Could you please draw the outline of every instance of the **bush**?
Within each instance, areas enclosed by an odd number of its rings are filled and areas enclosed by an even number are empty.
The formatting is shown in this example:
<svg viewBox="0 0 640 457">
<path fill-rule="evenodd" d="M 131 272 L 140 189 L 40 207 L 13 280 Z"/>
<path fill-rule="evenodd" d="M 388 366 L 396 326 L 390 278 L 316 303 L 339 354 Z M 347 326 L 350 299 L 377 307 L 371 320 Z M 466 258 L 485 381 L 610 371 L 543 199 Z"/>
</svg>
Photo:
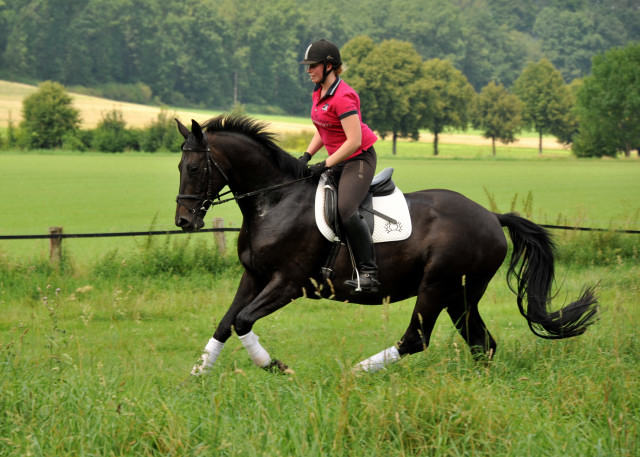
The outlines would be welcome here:
<svg viewBox="0 0 640 457">
<path fill-rule="evenodd" d="M 19 145 L 28 149 L 47 149 L 61 147 L 64 136 L 77 130 L 80 124 L 79 112 L 72 105 L 72 99 L 65 91 L 64 86 L 56 82 L 46 81 L 39 85 L 39 90 L 24 99 L 23 104 L 23 120 L 20 125 L 18 140 Z"/>
<path fill-rule="evenodd" d="M 126 123 L 124 120 L 122 112 L 115 109 L 106 113 L 98 124 L 93 133 L 92 145 L 94 149 L 104 152 L 121 152 L 125 150 L 129 143 L 129 134 L 126 128 Z"/>
<path fill-rule="evenodd" d="M 16 137 L 16 131 L 10 118 L 9 119 L 7 127 L 5 134 L 0 133 L 0 150 L 7 150 L 15 148 L 17 144 Z"/>
<path fill-rule="evenodd" d="M 556 240 L 559 246 L 557 259 L 560 263 L 584 266 L 613 266 L 627 262 L 637 265 L 640 254 L 640 241 L 637 235 L 613 231 L 593 232 L 571 231 L 556 234 Z"/>
<path fill-rule="evenodd" d="M 612 157 L 616 157 L 618 153 L 616 146 L 615 138 L 610 134 L 598 132 L 594 131 L 583 124 L 580 130 L 575 136 L 572 146 L 572 152 L 578 157 L 601 157 L 605 156 Z"/>
<path fill-rule="evenodd" d="M 84 152 L 88 150 L 88 145 L 83 142 L 81 138 L 77 135 L 72 133 L 68 133 L 68 134 L 64 136 L 62 144 L 62 149 L 72 151 L 77 151 Z"/>
<path fill-rule="evenodd" d="M 89 88 L 81 86 L 72 86 L 72 91 L 76 93 L 115 100 L 134 103 L 145 104 L 149 105 L 153 103 L 153 93 L 149 86 L 141 82 L 133 84 L 109 83 L 95 87 Z"/>
<path fill-rule="evenodd" d="M 110 99 L 142 104 L 151 104 L 153 101 L 153 96 L 151 88 L 143 83 L 127 84 L 109 83 L 100 87 L 102 93 L 102 97 Z"/>
<path fill-rule="evenodd" d="M 163 109 L 158 115 L 157 120 L 144 129 L 137 132 L 139 140 L 139 146 L 140 150 L 150 152 L 162 151 L 179 152 L 183 139 L 177 130 L 176 125 L 172 117 Z"/>
</svg>

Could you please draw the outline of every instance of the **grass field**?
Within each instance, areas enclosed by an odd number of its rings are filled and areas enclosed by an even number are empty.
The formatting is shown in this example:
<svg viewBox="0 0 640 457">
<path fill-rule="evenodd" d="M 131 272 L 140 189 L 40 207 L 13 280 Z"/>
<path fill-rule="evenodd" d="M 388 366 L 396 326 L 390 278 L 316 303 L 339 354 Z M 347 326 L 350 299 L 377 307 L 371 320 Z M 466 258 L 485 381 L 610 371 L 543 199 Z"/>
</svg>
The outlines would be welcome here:
<svg viewBox="0 0 640 457">
<path fill-rule="evenodd" d="M 208 272 L 192 264 L 189 256 L 182 270 L 166 270 L 167 251 L 183 252 L 158 240 L 146 247 L 148 259 L 158 254 L 158 263 L 103 261 L 89 271 L 57 272 L 43 263 L 12 265 L 0 257 L 0 411 L 0 455 L 13 456 L 401 456 L 636 456 L 640 451 L 637 437 L 640 432 L 640 290 L 638 257 L 622 259 L 605 267 L 570 264 L 558 266 L 563 289 L 556 302 L 574 298 L 583 285 L 599 282 L 598 292 L 603 309 L 600 321 L 582 336 L 565 342 L 536 339 L 518 313 L 513 294 L 507 289 L 502 270 L 492 282 L 481 304 L 483 317 L 498 342 L 498 353 L 490 366 L 475 363 L 445 315 L 437 323 L 429 349 L 374 375 L 354 376 L 349 367 L 397 341 L 407 324 L 414 301 L 372 307 L 301 299 L 256 324 L 254 328 L 267 350 L 293 367 L 292 375 L 274 375 L 255 368 L 236 337 L 231 337 L 210 376 L 190 380 L 188 372 L 232 299 L 240 271 L 232 266 Z"/>
<path fill-rule="evenodd" d="M 230 339 L 209 377 L 189 378 L 189 371 L 232 299 L 241 273 L 233 252 L 224 257 L 213 254 L 210 234 L 133 238 L 64 240 L 65 260 L 59 269 L 47 262 L 48 241 L 0 241 L 0 456 L 517 456 L 640 456 L 640 270 L 639 235 L 561 233 L 557 279 L 562 288 L 555 299 L 556 306 L 576 297 L 582 286 L 596 284 L 602 310 L 601 319 L 585 335 L 564 342 L 536 339 L 520 315 L 500 269 L 481 302 L 483 317 L 498 343 L 498 353 L 490 366 L 475 363 L 446 315 L 439 318 L 428 349 L 374 375 L 356 376 L 349 370 L 353 364 L 395 343 L 407 326 L 414 300 L 374 307 L 300 299 L 253 327 L 270 353 L 290 365 L 294 373 L 278 376 L 255 368 L 236 337 Z M 501 150 L 496 160 L 481 146 L 443 145 L 442 158 L 425 158 L 421 143 L 403 143 L 402 153 L 392 158 L 388 143 L 382 143 L 378 168 L 395 167 L 395 181 L 404 192 L 439 187 L 457 190 L 487 207 L 528 212 L 536 222 L 639 229 L 640 162 L 636 160 L 575 160 L 562 155 L 540 158 L 534 150 Z M 0 153 L 0 234 L 45 233 L 50 225 L 62 225 L 67 233 L 173 229 L 179 154 L 78 154 L 57 151 L 53 153 Z M 223 217 L 229 226 L 239 227 L 241 215 L 233 202 L 216 208 L 208 217 Z"/>
<path fill-rule="evenodd" d="M 121 155 L 60 153 L 46 154 L 21 154 L 1 153 L 0 158 L 0 192 L 4 197 L 0 202 L 0 235 L 45 234 L 49 226 L 63 226 L 65 233 L 92 233 L 154 230 L 172 230 L 178 184 L 178 154 L 125 154 Z M 600 227 L 639 228 L 640 162 L 619 160 L 513 160 L 473 159 L 463 160 L 392 157 L 382 149 L 378 170 L 387 167 L 395 168 L 395 181 L 403 191 L 408 192 L 428 188 L 448 188 L 462 193 L 486 207 L 490 206 L 489 193 L 502 213 L 511 210 L 513 200 L 517 196 L 515 208 L 520 211 L 528 195 L 533 197 L 532 218 L 539 223 L 566 223 Z M 95 257 L 115 248 L 134 248 L 139 241 L 134 238 L 64 240 L 69 253 L 79 260 Z M 0 241 L 0 252 L 23 255 L 48 252 L 48 240 L 35 241 Z M 214 208 L 208 217 L 222 217 L 229 226 L 240 227 L 241 216 L 235 204 L 229 203 Z"/>
</svg>

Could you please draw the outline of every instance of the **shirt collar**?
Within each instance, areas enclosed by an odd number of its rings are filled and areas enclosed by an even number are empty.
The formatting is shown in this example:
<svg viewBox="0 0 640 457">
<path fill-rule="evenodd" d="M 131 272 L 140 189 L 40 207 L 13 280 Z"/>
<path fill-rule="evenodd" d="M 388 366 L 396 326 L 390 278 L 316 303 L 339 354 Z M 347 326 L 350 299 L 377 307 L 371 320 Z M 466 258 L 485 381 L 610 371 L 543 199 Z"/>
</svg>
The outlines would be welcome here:
<svg viewBox="0 0 640 457">
<path fill-rule="evenodd" d="M 334 82 L 329 88 L 324 98 L 334 95 L 338 87 L 341 82 L 341 80 L 340 76 L 337 76 L 335 81 Z M 323 87 L 320 84 L 316 84 L 315 89 L 314 87 L 314 92 L 319 90 Z"/>
</svg>

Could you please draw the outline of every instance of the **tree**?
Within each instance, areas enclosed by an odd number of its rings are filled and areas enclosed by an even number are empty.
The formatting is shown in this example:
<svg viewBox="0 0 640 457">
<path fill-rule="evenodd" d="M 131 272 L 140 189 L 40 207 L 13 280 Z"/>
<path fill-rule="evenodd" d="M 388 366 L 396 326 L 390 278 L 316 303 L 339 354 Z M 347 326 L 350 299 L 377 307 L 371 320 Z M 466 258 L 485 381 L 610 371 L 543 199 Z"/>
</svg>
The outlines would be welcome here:
<svg viewBox="0 0 640 457">
<path fill-rule="evenodd" d="M 475 95 L 475 91 L 464 75 L 447 60 L 432 59 L 423 63 L 421 76 L 412 87 L 411 92 L 414 96 L 413 101 L 417 113 L 419 117 L 418 122 L 420 127 L 426 128 L 434 134 L 434 155 L 438 155 L 438 148 L 439 134 L 443 132 L 445 128 L 450 127 L 466 130 L 471 119 L 471 110 Z"/>
<path fill-rule="evenodd" d="M 521 103 L 516 96 L 508 92 L 506 88 L 501 84 L 497 85 L 493 82 L 491 82 L 482 89 L 475 101 L 474 109 L 473 122 L 474 127 L 483 130 L 483 137 L 492 139 L 492 145 L 493 155 L 496 156 L 496 148 L 495 143 L 497 139 L 507 144 L 515 141 L 515 134 L 520 130 L 522 123 L 521 108 Z"/>
<path fill-rule="evenodd" d="M 539 52 L 539 45 L 527 34 L 512 29 L 512 25 L 502 24 L 497 21 L 495 12 L 488 8 L 485 0 L 465 0 L 462 15 L 465 23 L 462 35 L 464 40 L 463 57 L 457 62 L 451 59 L 454 66 L 463 72 L 475 90 L 479 91 L 491 81 L 510 87 L 528 61 L 537 60 L 542 56 Z M 443 58 L 443 55 L 433 56 Z"/>
<path fill-rule="evenodd" d="M 540 12 L 536 20 L 533 30 L 535 36 L 540 38 L 544 54 L 563 75 L 569 81 L 589 73 L 591 56 L 605 48 L 604 39 L 596 31 L 594 18 L 586 11 L 563 11 L 558 8 L 546 7 Z"/>
<path fill-rule="evenodd" d="M 409 87 L 417 80 L 422 60 L 410 43 L 394 40 L 387 40 L 375 46 L 369 46 L 370 39 L 364 38 L 345 44 L 343 62 L 350 58 L 354 65 L 344 77 L 361 96 L 363 120 L 383 138 L 390 133 L 392 137 L 392 149 L 394 156 L 397 151 L 397 138 L 402 137 L 418 137 L 417 115 L 410 102 L 411 94 Z"/>
<path fill-rule="evenodd" d="M 632 149 L 640 149 L 640 43 L 635 43 L 622 48 L 614 49 L 593 58 L 592 74 L 584 79 L 577 96 L 577 110 L 579 122 L 579 132 L 573 148 L 575 154 L 581 156 L 615 156 L 621 149 L 628 158 Z"/>
<path fill-rule="evenodd" d="M 523 103 L 523 119 L 526 126 L 535 130 L 539 135 L 539 154 L 542 154 L 542 138 L 544 133 L 550 133 L 559 138 L 566 137 L 566 132 L 570 125 L 570 115 L 572 108 L 572 99 L 570 91 L 560 74 L 547 59 L 542 59 L 537 63 L 529 63 L 514 84 L 513 91 Z"/>
<path fill-rule="evenodd" d="M 74 133 L 78 128 L 80 123 L 79 112 L 72 105 L 72 99 L 65 91 L 64 86 L 56 82 L 48 81 L 41 83 L 38 90 L 24 99 L 22 112 L 23 120 L 20 125 L 22 145 L 29 148 L 53 148 L 61 146 L 65 135 Z"/>
</svg>

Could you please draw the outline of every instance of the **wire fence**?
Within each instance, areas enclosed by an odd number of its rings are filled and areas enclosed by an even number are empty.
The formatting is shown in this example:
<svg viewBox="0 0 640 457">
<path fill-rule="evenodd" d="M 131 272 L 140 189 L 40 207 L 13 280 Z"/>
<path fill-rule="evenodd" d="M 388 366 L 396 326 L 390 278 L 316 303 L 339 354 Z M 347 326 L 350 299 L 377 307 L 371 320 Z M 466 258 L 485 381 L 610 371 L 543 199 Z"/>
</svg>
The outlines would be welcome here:
<svg viewBox="0 0 640 457">
<path fill-rule="evenodd" d="M 240 228 L 212 228 L 210 229 L 202 229 L 195 232 L 187 232 L 180 230 L 156 231 L 119 232 L 95 233 L 80 233 L 76 234 L 58 233 L 53 233 L 37 235 L 0 235 L 0 240 L 19 240 L 42 239 L 58 239 L 81 238 L 102 238 L 117 237 L 140 236 L 171 235 L 200 233 L 217 232 L 239 232 Z"/>
<path fill-rule="evenodd" d="M 195 232 L 187 232 L 180 230 L 154 231 L 121 232 L 91 233 L 79 233 L 75 234 L 59 233 L 54 233 L 35 235 L 0 235 L 0 240 L 19 240 L 42 239 L 58 239 L 81 238 L 100 238 L 117 237 L 140 236 L 171 235 L 200 233 L 217 232 L 239 232 L 241 228 L 211 228 L 209 229 L 202 229 Z M 549 229 L 578 231 L 595 232 L 606 232 L 630 234 L 640 234 L 640 230 L 612 229 L 550 225 L 540 224 L 541 226 Z"/>
</svg>

